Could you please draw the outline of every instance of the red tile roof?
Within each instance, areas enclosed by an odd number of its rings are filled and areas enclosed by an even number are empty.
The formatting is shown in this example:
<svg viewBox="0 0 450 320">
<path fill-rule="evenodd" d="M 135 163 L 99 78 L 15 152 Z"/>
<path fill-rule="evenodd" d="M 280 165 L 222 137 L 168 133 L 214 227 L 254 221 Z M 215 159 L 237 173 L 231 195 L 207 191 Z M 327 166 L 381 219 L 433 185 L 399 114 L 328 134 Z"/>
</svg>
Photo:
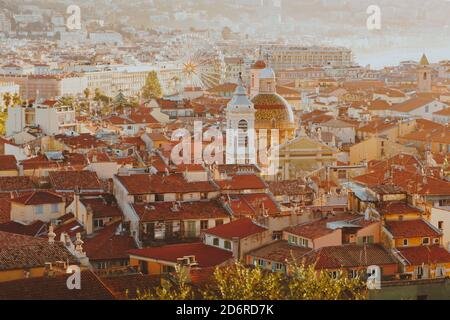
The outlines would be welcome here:
<svg viewBox="0 0 450 320">
<path fill-rule="evenodd" d="M 436 264 L 437 263 L 450 263 L 450 252 L 443 248 L 437 245 L 430 245 L 428 246 L 420 246 L 399 248 L 397 249 L 400 253 L 407 261 L 408 265 Z"/>
<path fill-rule="evenodd" d="M 0 171 L 7 171 L 14 170 L 18 170 L 17 165 L 17 161 L 14 155 L 0 155 Z"/>
<path fill-rule="evenodd" d="M 25 225 L 14 221 L 10 221 L 5 223 L 0 224 L 0 231 L 16 234 L 25 235 L 33 237 L 35 237 L 39 235 L 39 233 L 46 229 L 46 223 L 38 220 L 28 225 Z"/>
<path fill-rule="evenodd" d="M 102 190 L 101 185 L 96 173 L 89 171 L 50 171 L 49 174 L 50 182 L 55 190 L 75 191 L 76 190 Z"/>
<path fill-rule="evenodd" d="M 345 214 L 332 217 L 323 218 L 318 220 L 313 221 L 300 224 L 296 226 L 286 228 L 285 231 L 289 233 L 309 239 L 313 240 L 319 238 L 335 231 L 336 229 L 328 228 L 327 224 L 331 222 L 344 221 L 348 222 L 352 221 L 352 224 L 355 224 L 363 226 L 365 222 L 361 216 L 354 215 L 350 214 Z"/>
<path fill-rule="evenodd" d="M 427 104 L 431 103 L 435 100 L 431 98 L 412 98 L 402 103 L 392 105 L 392 109 L 393 111 L 404 112 L 409 112 L 414 110 Z"/>
<path fill-rule="evenodd" d="M 191 219 L 203 219 L 226 218 L 230 216 L 225 209 L 216 201 L 199 201 L 195 202 L 181 202 L 178 207 L 177 211 L 173 210 L 175 203 L 167 202 L 160 202 L 149 204 L 134 204 L 132 205 L 139 217 L 141 222 L 178 220 Z"/>
<path fill-rule="evenodd" d="M 65 274 L 57 275 L 53 277 L 39 277 L 23 279 L 5 282 L 0 282 L 0 300 L 114 300 L 115 298 L 111 291 L 105 285 L 95 274 L 87 270 L 81 273 L 81 290 L 68 290 L 66 281 L 70 275 Z"/>
<path fill-rule="evenodd" d="M 46 262 L 66 261 L 69 260 L 72 264 L 76 264 L 77 261 L 64 246 L 61 242 L 57 242 L 50 244 L 46 238 L 36 238 L 28 236 L 9 233 L 0 231 L 0 270 L 9 270 L 29 268 L 40 267 L 44 267 Z"/>
<path fill-rule="evenodd" d="M 115 233 L 122 222 L 119 221 L 107 226 L 98 232 L 94 237 L 86 239 L 84 243 L 83 248 L 89 259 L 93 261 L 98 260 L 109 260 L 128 259 L 128 251 L 137 248 L 137 246 L 134 240 L 131 236 Z"/>
<path fill-rule="evenodd" d="M 11 202 L 18 203 L 25 205 L 39 205 L 44 204 L 63 203 L 64 201 L 63 197 L 55 193 L 48 191 L 35 191 L 27 193 L 26 193 L 17 197 L 12 199 Z"/>
<path fill-rule="evenodd" d="M 205 230 L 205 233 L 216 236 L 222 238 L 232 240 L 232 238 L 236 238 L 243 239 L 250 236 L 255 234 L 262 233 L 268 230 L 268 229 L 260 226 L 254 223 L 251 219 L 247 218 L 243 218 L 224 224 Z"/>
<path fill-rule="evenodd" d="M 10 177 L 4 176 L 0 176 L 0 192 L 11 191 L 30 191 L 34 189 L 35 189 L 35 187 L 30 177 L 26 176 L 16 176 Z"/>
<path fill-rule="evenodd" d="M 159 247 L 150 247 L 142 249 L 138 249 L 129 251 L 130 255 L 164 261 L 172 263 L 176 263 L 178 258 L 182 258 L 185 256 L 195 256 L 196 262 L 198 263 L 198 267 L 203 268 L 208 267 L 212 267 L 220 265 L 232 258 L 232 253 L 215 247 L 209 246 L 199 242 L 200 243 L 193 243 L 170 245 Z"/>
<path fill-rule="evenodd" d="M 390 214 L 404 214 L 411 213 L 419 215 L 423 212 L 417 208 L 411 206 L 404 202 L 390 201 L 388 202 L 382 202 L 378 207 L 377 205 L 377 210 L 381 215 Z"/>
<path fill-rule="evenodd" d="M 80 133 L 82 134 L 72 136 L 64 134 L 55 135 L 55 139 L 67 146 L 73 149 L 90 149 L 98 147 L 105 147 L 106 143 L 96 138 L 96 136 L 89 133 Z"/>
<path fill-rule="evenodd" d="M 11 201 L 11 196 L 9 192 L 4 193 L 0 191 L 0 223 L 5 223 L 10 221 Z"/>
<path fill-rule="evenodd" d="M 265 213 L 269 215 L 275 215 L 280 213 L 280 209 L 275 201 L 267 194 L 261 194 L 245 194 L 231 195 L 229 199 L 228 203 L 233 213 L 233 216 L 238 217 L 245 216 L 249 217 L 257 215 L 262 213 L 262 209 L 264 209 Z"/>
<path fill-rule="evenodd" d="M 315 264 L 315 269 L 332 269 L 347 268 L 366 267 L 372 265 L 395 265 L 398 263 L 394 256 L 380 245 L 376 244 L 364 245 L 347 244 L 340 246 L 323 247 L 306 254 L 305 264 Z"/>
<path fill-rule="evenodd" d="M 175 193 L 200 192 L 208 192 L 217 191 L 217 188 L 210 181 L 201 182 L 187 182 L 184 178 L 182 174 L 172 174 L 168 175 L 160 174 L 156 175 L 146 174 L 134 174 L 128 176 L 122 175 L 118 175 L 117 178 L 128 191 L 130 194 Z"/>
<path fill-rule="evenodd" d="M 303 256 L 307 253 L 313 249 L 302 247 L 289 245 L 287 242 L 288 241 L 280 240 L 264 246 L 250 252 L 247 255 L 272 261 L 284 264 L 286 263 L 286 260 L 292 260 L 293 257 L 298 262 L 300 262 Z"/>
<path fill-rule="evenodd" d="M 439 237 L 441 234 L 427 223 L 424 220 L 419 219 L 415 220 L 391 221 L 386 221 L 385 228 L 392 234 L 394 238 L 402 238 L 425 237 Z"/>
<path fill-rule="evenodd" d="M 122 217 L 123 214 L 117 203 L 113 202 L 108 203 L 106 199 L 97 197 L 95 198 L 83 198 L 80 200 L 85 207 L 90 206 L 93 212 L 94 219 L 98 218 L 111 217 Z"/>
<path fill-rule="evenodd" d="M 268 188 L 268 185 L 258 176 L 254 174 L 237 174 L 235 175 L 230 175 L 228 179 L 222 180 L 217 180 L 215 181 L 219 186 L 222 190 L 244 190 L 255 189 L 259 190 Z"/>
<path fill-rule="evenodd" d="M 161 275 L 128 274 L 129 275 L 116 275 L 108 277 L 102 277 L 102 281 L 113 293 L 116 298 L 121 299 L 136 299 L 138 296 L 138 292 L 143 293 L 156 288 L 161 285 Z"/>
</svg>

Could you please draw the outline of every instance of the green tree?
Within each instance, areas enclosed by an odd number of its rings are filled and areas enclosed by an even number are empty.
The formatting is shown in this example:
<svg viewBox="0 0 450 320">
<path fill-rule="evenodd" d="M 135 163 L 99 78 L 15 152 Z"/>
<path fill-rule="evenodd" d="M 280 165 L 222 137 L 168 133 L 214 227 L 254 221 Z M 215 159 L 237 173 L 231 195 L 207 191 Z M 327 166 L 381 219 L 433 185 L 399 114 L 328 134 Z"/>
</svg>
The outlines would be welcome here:
<svg viewBox="0 0 450 320">
<path fill-rule="evenodd" d="M 162 92 L 159 80 L 156 71 L 151 71 L 148 75 L 146 81 L 146 82 L 142 89 L 142 97 L 145 99 L 150 99 L 161 98 L 162 96 Z"/>
<path fill-rule="evenodd" d="M 283 283 L 284 281 L 282 273 L 273 273 L 263 269 L 246 267 L 242 263 L 238 262 L 231 266 L 224 268 L 216 268 L 213 277 L 213 283 L 204 290 L 202 295 L 204 299 L 212 300 L 216 299 L 223 300 L 278 300 L 284 298 L 284 294 Z"/>
<path fill-rule="evenodd" d="M 359 300 L 366 299 L 366 284 L 358 277 L 350 278 L 341 271 L 337 273 L 336 277 L 332 277 L 330 273 L 325 270 L 316 270 L 314 265 L 305 266 L 302 264 L 297 264 L 295 261 L 288 264 L 290 275 L 288 282 L 288 290 L 286 298 L 293 300 Z"/>
<path fill-rule="evenodd" d="M 176 272 L 171 275 L 168 279 L 161 279 L 161 285 L 153 290 L 148 290 L 144 292 L 137 291 L 137 300 L 190 300 L 194 299 L 194 293 L 191 287 L 188 282 L 189 280 L 189 268 L 178 265 L 176 267 Z"/>
<path fill-rule="evenodd" d="M 349 278 L 342 272 L 338 272 L 337 277 L 332 277 L 329 272 L 316 270 L 314 265 L 306 266 L 293 261 L 287 262 L 289 273 L 273 272 L 256 267 L 249 267 L 237 262 L 231 266 L 216 268 L 208 286 L 196 292 L 189 283 L 187 269 L 178 268 L 173 281 L 163 279 L 160 286 L 143 294 L 139 293 L 137 299 L 150 300 L 167 300 L 171 299 L 180 300 L 191 299 L 195 297 L 201 297 L 208 300 L 359 300 L 368 298 L 365 283 L 359 277 Z"/>
</svg>

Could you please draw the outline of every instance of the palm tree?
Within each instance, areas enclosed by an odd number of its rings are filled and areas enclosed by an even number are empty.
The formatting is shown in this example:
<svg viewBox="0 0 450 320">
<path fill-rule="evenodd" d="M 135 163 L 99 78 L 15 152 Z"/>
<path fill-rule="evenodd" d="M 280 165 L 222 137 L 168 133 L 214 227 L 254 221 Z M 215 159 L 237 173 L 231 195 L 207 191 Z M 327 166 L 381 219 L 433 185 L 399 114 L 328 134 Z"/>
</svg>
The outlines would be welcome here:
<svg viewBox="0 0 450 320">
<path fill-rule="evenodd" d="M 20 105 L 22 102 L 20 95 L 18 93 L 14 93 L 14 95 L 12 97 L 12 101 L 14 105 Z"/>
<path fill-rule="evenodd" d="M 89 88 L 86 88 L 83 92 L 86 99 L 88 99 L 90 95 L 90 91 Z"/>
</svg>

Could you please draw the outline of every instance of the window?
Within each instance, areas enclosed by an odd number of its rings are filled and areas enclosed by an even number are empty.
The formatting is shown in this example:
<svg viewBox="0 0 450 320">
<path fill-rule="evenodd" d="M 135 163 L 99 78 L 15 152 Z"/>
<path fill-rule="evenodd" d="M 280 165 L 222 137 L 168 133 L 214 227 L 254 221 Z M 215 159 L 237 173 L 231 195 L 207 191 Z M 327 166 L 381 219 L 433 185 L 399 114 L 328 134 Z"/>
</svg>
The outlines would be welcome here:
<svg viewBox="0 0 450 320">
<path fill-rule="evenodd" d="M 215 246 L 219 246 L 219 238 L 214 238 L 213 241 L 213 245 Z"/>
<path fill-rule="evenodd" d="M 425 112 L 428 113 L 429 113 L 429 106 L 426 106 L 425 108 Z"/>
<path fill-rule="evenodd" d="M 374 236 L 363 236 L 362 239 L 363 244 L 369 244 L 374 243 Z"/>
<path fill-rule="evenodd" d="M 107 269 L 107 263 L 105 262 L 100 262 L 97 264 L 97 268 L 100 269 Z"/>
<path fill-rule="evenodd" d="M 408 246 L 408 239 L 403 239 L 403 246 L 406 246 L 404 247 Z"/>
<path fill-rule="evenodd" d="M 284 271 L 284 267 L 282 263 L 274 263 L 274 270 L 277 271 Z"/>
<path fill-rule="evenodd" d="M 352 269 L 354 270 L 349 270 L 349 273 L 348 271 L 349 278 L 356 278 L 358 275 L 358 270 Z"/>
<path fill-rule="evenodd" d="M 337 271 L 332 271 L 329 273 L 331 278 L 333 279 L 337 279 Z"/>
<path fill-rule="evenodd" d="M 56 213 L 59 212 L 59 205 L 58 203 L 54 203 L 51 205 L 51 209 L 52 213 Z"/>
<path fill-rule="evenodd" d="M 298 238 L 294 236 L 290 235 L 289 234 L 288 241 L 291 245 L 292 244 L 297 245 Z"/>
<path fill-rule="evenodd" d="M 436 277 L 441 278 L 441 277 L 445 277 L 445 266 L 441 265 L 437 265 L 436 268 Z"/>
<path fill-rule="evenodd" d="M 223 219 L 216 219 L 215 222 L 215 226 L 218 226 L 223 224 Z"/>
<path fill-rule="evenodd" d="M 441 221 L 438 221 L 438 228 L 441 230 L 443 230 L 443 223 L 445 222 Z"/>
<path fill-rule="evenodd" d="M 440 243 L 440 239 L 438 238 L 434 238 L 433 240 L 434 244 L 439 244 Z"/>
<path fill-rule="evenodd" d="M 166 265 L 163 265 L 162 268 L 162 273 L 170 273 L 175 272 L 175 267 Z"/>
<path fill-rule="evenodd" d="M 98 219 L 94 220 L 94 227 L 96 228 L 103 227 L 104 225 L 104 221 L 101 219 Z"/>
<path fill-rule="evenodd" d="M 231 242 L 226 240 L 225 242 L 224 240 L 224 248 L 228 250 L 231 250 Z"/>
<path fill-rule="evenodd" d="M 422 239 L 422 244 L 424 245 L 428 245 L 430 242 L 430 238 L 426 237 Z"/>
<path fill-rule="evenodd" d="M 301 245 L 304 247 L 308 247 L 309 241 L 306 239 L 301 239 Z"/>
<path fill-rule="evenodd" d="M 265 263 L 266 262 L 262 259 L 258 259 L 254 262 L 256 262 L 255 265 L 262 267 L 264 267 Z"/>
<path fill-rule="evenodd" d="M 208 220 L 201 220 L 200 222 L 200 226 L 201 230 L 204 230 L 208 229 Z"/>
<path fill-rule="evenodd" d="M 38 214 L 43 214 L 43 205 L 37 205 L 35 208 L 35 213 Z"/>
<path fill-rule="evenodd" d="M 418 279 L 421 279 L 423 275 L 423 268 L 420 266 L 416 267 L 416 268 L 415 272 Z"/>
<path fill-rule="evenodd" d="M 282 238 L 282 231 L 273 231 L 272 238 L 274 240 L 281 240 Z"/>
</svg>

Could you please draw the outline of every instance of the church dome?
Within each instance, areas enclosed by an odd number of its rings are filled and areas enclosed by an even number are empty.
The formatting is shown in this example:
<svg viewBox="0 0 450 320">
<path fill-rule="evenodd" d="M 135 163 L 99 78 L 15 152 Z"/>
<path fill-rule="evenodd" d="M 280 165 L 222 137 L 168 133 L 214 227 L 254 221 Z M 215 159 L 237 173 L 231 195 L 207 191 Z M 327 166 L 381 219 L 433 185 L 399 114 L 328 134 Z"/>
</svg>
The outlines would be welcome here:
<svg viewBox="0 0 450 320">
<path fill-rule="evenodd" d="M 261 71 L 259 75 L 259 79 L 275 79 L 275 74 L 273 70 L 273 69 L 266 67 Z"/>
<path fill-rule="evenodd" d="M 294 124 L 294 115 L 291 107 L 287 101 L 283 97 L 276 93 L 261 93 L 252 98 L 252 102 L 256 111 L 255 119 L 262 121 L 278 122 L 286 125 L 290 125 Z"/>
</svg>

